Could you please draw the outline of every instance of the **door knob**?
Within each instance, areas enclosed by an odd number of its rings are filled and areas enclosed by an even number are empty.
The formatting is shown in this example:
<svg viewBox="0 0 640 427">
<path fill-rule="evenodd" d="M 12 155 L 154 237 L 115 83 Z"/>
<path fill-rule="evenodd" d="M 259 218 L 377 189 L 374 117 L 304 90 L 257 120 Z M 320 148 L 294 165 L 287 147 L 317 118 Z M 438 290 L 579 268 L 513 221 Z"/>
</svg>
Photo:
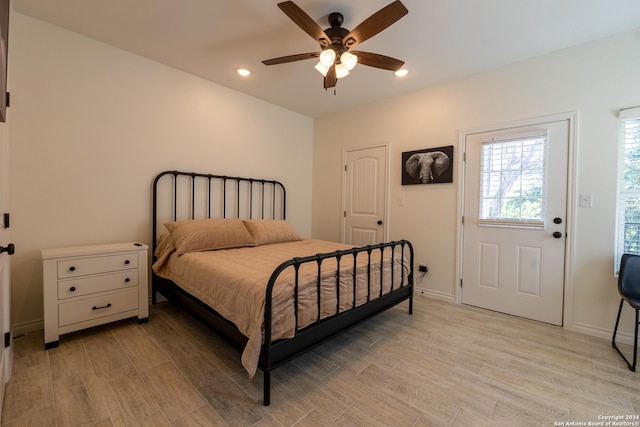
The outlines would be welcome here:
<svg viewBox="0 0 640 427">
<path fill-rule="evenodd" d="M 382 220 L 378 220 L 377 223 L 378 225 L 382 225 L 383 223 L 383 221 Z"/>
<path fill-rule="evenodd" d="M 15 248 L 14 244 L 10 243 L 7 247 L 4 247 L 0 246 L 0 253 L 6 252 L 10 255 L 13 255 L 15 252 Z"/>
<path fill-rule="evenodd" d="M 553 233 L 553 237 L 556 238 L 560 238 L 564 235 L 560 232 L 557 231 Z"/>
</svg>

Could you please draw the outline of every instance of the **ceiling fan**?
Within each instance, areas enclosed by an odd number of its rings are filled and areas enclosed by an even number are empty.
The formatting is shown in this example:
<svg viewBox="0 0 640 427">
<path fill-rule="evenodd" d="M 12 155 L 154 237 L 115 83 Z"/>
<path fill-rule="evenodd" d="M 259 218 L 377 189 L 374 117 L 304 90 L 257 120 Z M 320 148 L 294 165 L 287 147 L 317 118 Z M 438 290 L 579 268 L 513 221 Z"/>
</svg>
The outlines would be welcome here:
<svg viewBox="0 0 640 427">
<path fill-rule="evenodd" d="M 341 27 L 344 19 L 342 14 L 337 12 L 331 13 L 328 18 L 330 28 L 323 30 L 314 20 L 292 1 L 281 2 L 277 6 L 296 24 L 320 44 L 321 51 L 291 55 L 262 61 L 266 65 L 273 65 L 315 58 L 320 58 L 315 67 L 324 77 L 324 89 L 335 87 L 338 79 L 346 76 L 357 63 L 386 70 L 397 71 L 403 66 L 404 62 L 384 55 L 361 51 L 350 51 L 350 49 L 379 33 L 406 15 L 408 11 L 400 0 L 396 0 L 372 15 L 351 31 Z"/>
</svg>

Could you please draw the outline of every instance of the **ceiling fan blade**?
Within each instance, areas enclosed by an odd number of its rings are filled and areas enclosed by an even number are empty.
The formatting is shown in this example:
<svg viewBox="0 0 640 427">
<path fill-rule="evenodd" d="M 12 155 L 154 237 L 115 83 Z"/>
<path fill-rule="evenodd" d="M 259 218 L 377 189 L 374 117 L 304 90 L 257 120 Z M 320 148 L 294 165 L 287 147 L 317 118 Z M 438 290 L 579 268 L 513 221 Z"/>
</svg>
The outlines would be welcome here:
<svg viewBox="0 0 640 427">
<path fill-rule="evenodd" d="M 326 35 L 324 31 L 311 17 L 292 1 L 287 1 L 278 4 L 278 7 L 295 23 L 315 40 L 325 46 L 332 44 L 330 38 Z"/>
<path fill-rule="evenodd" d="M 374 36 L 394 23 L 408 13 L 407 8 L 402 4 L 400 0 L 396 0 L 372 15 L 364 21 L 343 38 L 342 43 L 348 47 L 352 47 Z"/>
<path fill-rule="evenodd" d="M 402 68 L 405 62 L 394 58 L 379 54 L 367 52 L 359 51 L 349 51 L 358 57 L 358 64 L 361 64 L 373 67 L 392 71 L 396 71 Z"/>
<path fill-rule="evenodd" d="M 326 76 L 324 78 L 324 88 L 327 89 L 336 86 L 337 80 L 335 68 L 335 65 L 332 65 L 329 69 Z"/>
<path fill-rule="evenodd" d="M 280 57 L 270 59 L 261 61 L 266 65 L 273 65 L 286 63 L 291 62 L 319 57 L 320 52 L 311 52 L 309 53 L 297 54 Z"/>
</svg>

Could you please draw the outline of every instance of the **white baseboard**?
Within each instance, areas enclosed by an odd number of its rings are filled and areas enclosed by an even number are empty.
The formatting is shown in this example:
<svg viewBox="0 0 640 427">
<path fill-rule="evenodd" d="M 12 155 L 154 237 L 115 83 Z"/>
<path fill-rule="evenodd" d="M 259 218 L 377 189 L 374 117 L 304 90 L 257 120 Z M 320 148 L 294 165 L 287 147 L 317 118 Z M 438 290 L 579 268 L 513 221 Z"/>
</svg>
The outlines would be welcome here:
<svg viewBox="0 0 640 427">
<path fill-rule="evenodd" d="M 13 325 L 13 335 L 14 337 L 22 335 L 26 333 L 32 332 L 44 329 L 44 323 L 43 319 L 38 319 L 30 321 L 27 322 L 17 323 Z"/>
<path fill-rule="evenodd" d="M 156 303 L 168 301 L 168 299 L 163 295 L 159 292 L 156 295 Z M 151 306 L 152 302 L 152 296 L 149 296 L 149 303 Z"/>
<path fill-rule="evenodd" d="M 452 303 L 455 303 L 455 297 L 452 295 L 431 290 L 422 288 L 415 287 L 415 295 L 427 297 Z"/>
<path fill-rule="evenodd" d="M 565 326 L 565 329 L 575 332 L 581 333 L 587 335 L 602 338 L 611 341 L 613 334 L 613 330 L 606 329 L 597 327 L 590 325 L 578 323 L 572 323 L 574 324 Z M 628 333 L 622 332 L 618 330 L 616 338 L 616 342 L 624 343 L 626 344 L 633 345 L 634 341 L 634 336 L 632 333 Z"/>
</svg>

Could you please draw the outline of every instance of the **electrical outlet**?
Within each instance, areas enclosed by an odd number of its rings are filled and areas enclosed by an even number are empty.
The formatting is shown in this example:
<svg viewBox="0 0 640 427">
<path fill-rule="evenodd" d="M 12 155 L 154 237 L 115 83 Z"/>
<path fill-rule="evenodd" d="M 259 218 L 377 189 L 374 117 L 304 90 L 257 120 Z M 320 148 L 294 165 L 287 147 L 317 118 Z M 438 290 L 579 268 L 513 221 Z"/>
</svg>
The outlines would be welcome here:
<svg viewBox="0 0 640 427">
<path fill-rule="evenodd" d="M 428 268 L 427 265 L 423 264 L 420 264 L 419 267 L 418 271 L 424 273 L 428 272 Z"/>
</svg>

